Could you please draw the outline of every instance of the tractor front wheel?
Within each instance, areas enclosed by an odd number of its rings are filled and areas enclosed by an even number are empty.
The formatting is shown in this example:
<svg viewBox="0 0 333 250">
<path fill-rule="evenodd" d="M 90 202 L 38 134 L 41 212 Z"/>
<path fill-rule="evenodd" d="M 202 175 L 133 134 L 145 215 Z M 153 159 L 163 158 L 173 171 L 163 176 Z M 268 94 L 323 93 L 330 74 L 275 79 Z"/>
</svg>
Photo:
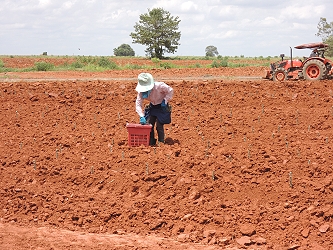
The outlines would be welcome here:
<svg viewBox="0 0 333 250">
<path fill-rule="evenodd" d="M 276 69 L 278 70 L 274 71 L 273 76 L 273 81 L 281 81 L 279 82 L 286 80 L 287 78 L 287 73 L 285 69 L 279 68 L 281 69 Z"/>
<path fill-rule="evenodd" d="M 324 78 L 326 75 L 326 68 L 323 62 L 322 62 L 318 60 L 309 60 L 304 64 L 302 72 L 305 79 L 308 80 L 319 80 L 324 79 Z"/>
</svg>

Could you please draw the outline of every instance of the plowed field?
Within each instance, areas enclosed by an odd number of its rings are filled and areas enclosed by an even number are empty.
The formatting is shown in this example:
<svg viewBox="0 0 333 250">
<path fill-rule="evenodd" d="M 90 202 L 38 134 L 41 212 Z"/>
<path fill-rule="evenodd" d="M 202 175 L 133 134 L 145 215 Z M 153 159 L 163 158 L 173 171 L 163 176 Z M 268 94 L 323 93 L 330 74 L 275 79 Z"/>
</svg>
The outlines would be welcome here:
<svg viewBox="0 0 333 250">
<path fill-rule="evenodd" d="M 139 118 L 135 112 L 135 89 L 138 70 L 115 70 L 102 73 L 90 72 L 49 72 L 1 73 L 0 78 L 0 249 L 269 249 L 332 249 L 333 235 L 333 158 L 332 154 L 333 128 L 333 80 L 327 80 L 318 82 L 302 81 L 273 82 L 260 79 L 264 68 L 256 67 L 240 68 L 150 70 L 156 81 L 164 81 L 175 89 L 175 94 L 172 100 L 172 123 L 166 126 L 166 143 L 151 147 L 129 147 L 126 123 L 138 123 Z"/>
</svg>

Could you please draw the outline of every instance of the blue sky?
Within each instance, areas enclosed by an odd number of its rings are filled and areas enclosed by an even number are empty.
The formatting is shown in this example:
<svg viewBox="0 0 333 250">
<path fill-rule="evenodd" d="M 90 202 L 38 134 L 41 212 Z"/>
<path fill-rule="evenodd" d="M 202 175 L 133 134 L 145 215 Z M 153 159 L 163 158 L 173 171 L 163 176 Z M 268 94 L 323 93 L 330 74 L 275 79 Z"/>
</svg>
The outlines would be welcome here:
<svg viewBox="0 0 333 250">
<path fill-rule="evenodd" d="M 189 56 L 205 56 L 205 48 L 210 45 L 216 46 L 220 55 L 225 56 L 276 56 L 282 53 L 289 55 L 290 47 L 305 43 L 322 41 L 316 36 L 318 23 L 321 17 L 326 17 L 328 22 L 333 21 L 333 0 L 295 0 L 291 1 L 251 0 L 218 0 L 204 1 L 194 0 L 190 1 L 172 0 L 149 1 L 133 0 L 108 0 L 0 0 L 0 55 L 39 55 L 46 51 L 50 55 L 102 55 L 106 56 L 113 55 L 113 49 L 124 43 L 129 44 L 134 50 L 138 56 L 145 56 L 145 46 L 138 44 L 133 44 L 130 35 L 134 30 L 133 26 L 139 21 L 140 14 L 148 13 L 148 9 L 161 7 L 170 12 L 173 17 L 178 16 L 181 21 L 179 27 L 181 34 L 180 45 L 175 53 L 170 55 Z M 311 52 L 307 50 L 295 51 L 294 55 L 307 55 Z"/>
</svg>

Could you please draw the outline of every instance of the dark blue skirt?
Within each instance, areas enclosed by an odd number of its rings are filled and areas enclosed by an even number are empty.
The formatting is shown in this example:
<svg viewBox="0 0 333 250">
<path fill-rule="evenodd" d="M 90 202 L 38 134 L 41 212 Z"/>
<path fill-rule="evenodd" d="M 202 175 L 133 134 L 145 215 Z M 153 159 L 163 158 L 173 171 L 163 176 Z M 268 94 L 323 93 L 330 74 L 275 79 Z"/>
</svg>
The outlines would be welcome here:
<svg viewBox="0 0 333 250">
<path fill-rule="evenodd" d="M 145 119 L 146 117 L 147 121 L 150 116 L 155 116 L 159 122 L 159 123 L 164 124 L 170 124 L 171 122 L 171 107 L 168 103 L 166 107 L 162 107 L 161 104 L 155 105 L 154 106 L 151 102 L 150 104 L 146 106 L 145 111 Z"/>
</svg>

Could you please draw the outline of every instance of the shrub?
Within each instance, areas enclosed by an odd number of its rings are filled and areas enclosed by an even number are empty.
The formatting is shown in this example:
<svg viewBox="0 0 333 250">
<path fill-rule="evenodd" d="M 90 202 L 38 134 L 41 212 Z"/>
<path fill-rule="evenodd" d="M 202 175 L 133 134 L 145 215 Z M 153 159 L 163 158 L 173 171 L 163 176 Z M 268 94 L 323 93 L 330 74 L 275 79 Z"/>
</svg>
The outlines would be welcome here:
<svg viewBox="0 0 333 250">
<path fill-rule="evenodd" d="M 54 65 L 50 63 L 42 61 L 43 62 L 35 62 L 34 67 L 37 71 L 45 71 L 52 70 L 54 67 Z"/>
<path fill-rule="evenodd" d="M 196 64 L 188 65 L 187 68 L 192 68 L 190 69 L 195 68 L 202 68 L 203 66 L 199 63 L 194 63 Z"/>
<path fill-rule="evenodd" d="M 112 61 L 110 61 L 107 57 L 103 57 L 103 56 L 99 59 L 98 64 L 98 66 L 105 68 L 112 69 L 117 69 L 118 67 L 116 63 Z"/>
<path fill-rule="evenodd" d="M 96 57 L 88 56 L 81 56 L 83 57 L 79 57 L 78 56 L 77 61 L 84 64 L 95 63 L 99 60 L 96 59 Z"/>
<path fill-rule="evenodd" d="M 150 60 L 155 64 L 158 64 L 160 61 L 160 59 L 155 57 Z"/>
<path fill-rule="evenodd" d="M 6 68 L 3 61 L 1 59 L 0 61 L 0 72 L 5 72 L 11 70 L 7 68 Z"/>
<path fill-rule="evenodd" d="M 224 67 L 228 67 L 228 59 L 229 58 L 225 57 L 223 59 L 219 61 L 215 60 L 212 62 L 211 67 L 214 68 Z"/>
<path fill-rule="evenodd" d="M 211 63 L 211 67 L 214 68 L 218 68 L 219 66 L 219 64 L 217 60 L 215 60 Z"/>
<path fill-rule="evenodd" d="M 72 68 L 82 68 L 85 66 L 79 62 L 75 61 L 77 62 L 73 62 L 71 65 Z"/>
<path fill-rule="evenodd" d="M 225 58 L 221 60 L 220 63 L 220 67 L 228 67 L 228 60 L 229 59 Z"/>
<path fill-rule="evenodd" d="M 162 62 L 161 64 L 160 62 L 160 67 L 164 68 L 165 69 L 170 69 L 175 67 L 171 64 L 167 62 Z"/>
</svg>

